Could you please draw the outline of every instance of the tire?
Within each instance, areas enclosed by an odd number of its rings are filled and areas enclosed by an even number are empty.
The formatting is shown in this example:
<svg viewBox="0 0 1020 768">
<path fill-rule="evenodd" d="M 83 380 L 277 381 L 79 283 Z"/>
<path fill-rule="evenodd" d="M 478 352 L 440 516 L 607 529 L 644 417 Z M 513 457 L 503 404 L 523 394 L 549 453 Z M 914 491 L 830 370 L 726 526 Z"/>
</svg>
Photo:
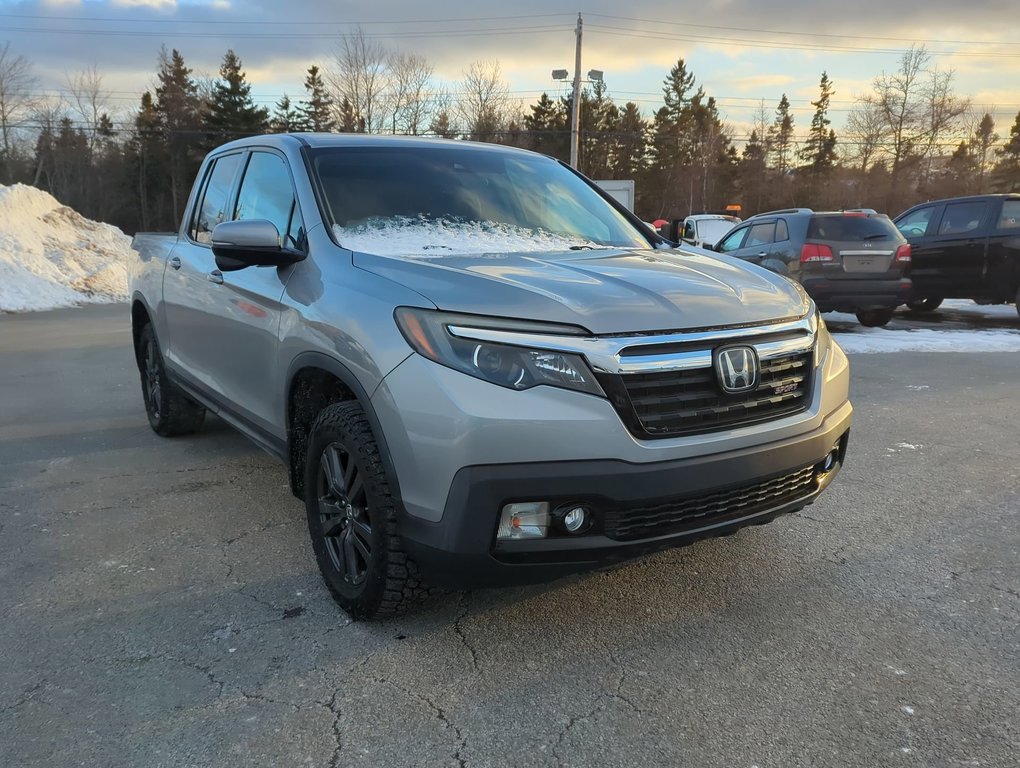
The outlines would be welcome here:
<svg viewBox="0 0 1020 768">
<path fill-rule="evenodd" d="M 926 298 L 914 299 L 905 303 L 910 311 L 918 313 L 924 313 L 936 310 L 942 304 L 943 299 L 939 297 L 928 297 Z"/>
<path fill-rule="evenodd" d="M 879 327 L 884 326 L 889 323 L 894 314 L 894 310 L 890 308 L 883 308 L 881 309 L 858 310 L 855 315 L 862 326 L 869 327 Z"/>
<path fill-rule="evenodd" d="M 165 437 L 179 436 L 196 432 L 204 421 L 206 410 L 185 395 L 167 376 L 161 352 L 151 323 L 145 325 L 140 333 L 138 345 L 138 358 L 143 398 L 150 425 L 154 432 Z"/>
<path fill-rule="evenodd" d="M 305 500 L 310 537 L 320 572 L 335 601 L 354 619 L 370 619 L 399 611 L 429 592 L 419 580 L 417 568 L 404 552 L 397 531 L 396 510 L 370 424 L 361 406 L 356 401 L 331 404 L 318 415 L 309 434 L 305 473 Z"/>
</svg>

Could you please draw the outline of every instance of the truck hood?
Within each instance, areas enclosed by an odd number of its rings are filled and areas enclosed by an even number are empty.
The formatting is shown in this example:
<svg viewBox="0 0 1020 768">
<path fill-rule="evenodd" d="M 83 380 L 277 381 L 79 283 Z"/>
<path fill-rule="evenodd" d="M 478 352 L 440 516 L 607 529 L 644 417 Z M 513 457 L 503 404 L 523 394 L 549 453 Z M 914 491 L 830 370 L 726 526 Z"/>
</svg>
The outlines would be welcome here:
<svg viewBox="0 0 1020 768">
<path fill-rule="evenodd" d="M 578 325 L 595 334 L 661 331 L 763 323 L 805 315 L 810 302 L 799 288 L 783 277 L 730 258 L 672 250 L 626 250 L 603 249 L 545 253 L 478 254 L 419 257 L 385 256 L 355 252 L 354 265 L 411 288 L 444 310 L 466 313 Z"/>
</svg>

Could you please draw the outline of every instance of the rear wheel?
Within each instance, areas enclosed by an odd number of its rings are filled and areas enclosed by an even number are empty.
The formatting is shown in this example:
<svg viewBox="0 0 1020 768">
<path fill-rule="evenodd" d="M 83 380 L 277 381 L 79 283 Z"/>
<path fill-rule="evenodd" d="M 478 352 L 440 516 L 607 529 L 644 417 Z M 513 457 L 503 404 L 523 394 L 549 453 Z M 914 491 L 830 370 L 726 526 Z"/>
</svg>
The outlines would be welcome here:
<svg viewBox="0 0 1020 768">
<path fill-rule="evenodd" d="M 192 401 L 174 384 L 167 377 L 160 349 L 150 322 L 144 326 L 139 336 L 138 357 L 143 397 L 150 426 L 159 435 L 169 437 L 193 433 L 201 427 L 206 413 L 205 408 Z"/>
<path fill-rule="evenodd" d="M 305 502 L 312 545 L 321 574 L 336 602 L 354 619 L 368 619 L 396 611 L 427 591 L 419 581 L 415 565 L 403 551 L 396 529 L 396 511 L 370 424 L 361 406 L 354 401 L 329 405 L 317 417 L 309 435 L 305 482 Z"/>
<path fill-rule="evenodd" d="M 883 308 L 881 309 L 857 310 L 856 316 L 861 325 L 868 327 L 879 327 L 884 326 L 889 323 L 893 316 L 894 310 L 890 308 Z"/>
<path fill-rule="evenodd" d="M 938 308 L 942 304 L 943 299 L 939 297 L 927 297 L 925 298 L 915 299 L 908 301 L 906 305 L 910 311 L 919 313 L 930 312 Z"/>
</svg>

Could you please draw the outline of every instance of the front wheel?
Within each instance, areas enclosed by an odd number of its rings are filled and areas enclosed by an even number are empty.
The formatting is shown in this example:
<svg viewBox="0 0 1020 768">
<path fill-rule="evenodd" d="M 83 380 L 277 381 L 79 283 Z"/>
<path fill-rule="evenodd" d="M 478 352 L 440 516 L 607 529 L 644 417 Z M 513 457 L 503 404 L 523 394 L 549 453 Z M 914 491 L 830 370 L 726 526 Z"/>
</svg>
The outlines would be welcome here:
<svg viewBox="0 0 1020 768">
<path fill-rule="evenodd" d="M 930 312 L 938 308 L 942 304 L 943 299 L 939 297 L 928 297 L 910 300 L 905 304 L 911 312 L 921 313 Z"/>
<path fill-rule="evenodd" d="M 343 402 L 328 406 L 317 416 L 309 435 L 305 474 L 305 499 L 309 530 L 316 559 L 323 578 L 336 602 L 354 619 L 369 619 L 401 609 L 410 601 L 426 592 L 418 578 L 416 566 L 403 551 L 396 529 L 396 511 L 370 424 L 361 406 L 355 402 Z"/>
<path fill-rule="evenodd" d="M 862 326 L 869 327 L 879 327 L 887 325 L 894 315 L 894 310 L 890 308 L 885 308 L 881 309 L 858 310 L 855 315 Z"/>
</svg>

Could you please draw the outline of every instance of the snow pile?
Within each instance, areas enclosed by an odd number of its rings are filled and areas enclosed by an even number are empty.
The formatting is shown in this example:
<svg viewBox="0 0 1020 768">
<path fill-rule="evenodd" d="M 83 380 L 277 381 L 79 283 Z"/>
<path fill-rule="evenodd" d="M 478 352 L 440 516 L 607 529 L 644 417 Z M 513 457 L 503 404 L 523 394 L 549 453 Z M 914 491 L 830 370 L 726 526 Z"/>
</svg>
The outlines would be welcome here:
<svg viewBox="0 0 1020 768">
<path fill-rule="evenodd" d="M 886 330 L 878 327 L 850 333 L 833 332 L 833 336 L 847 353 L 885 353 L 907 351 L 936 352 L 1020 352 L 1020 332 L 1007 330 L 938 330 L 924 329 L 902 330 Z"/>
<path fill-rule="evenodd" d="M 12 186 L 0 186 L 0 311 L 19 312 L 72 306 L 85 302 L 124 301 L 127 295 L 126 263 L 132 256 L 131 239 L 115 227 L 86 219 L 45 192 L 26 185 L 17 184 Z"/>
<path fill-rule="evenodd" d="M 507 224 L 472 221 L 468 222 L 445 219 L 429 220 L 422 217 L 395 217 L 391 218 L 375 218 L 355 227 L 334 226 L 334 232 L 339 243 L 348 249 L 384 256 L 438 257 L 454 255 L 497 253 L 544 252 L 564 251 L 573 248 L 597 248 L 604 247 L 580 238 L 563 236 L 543 231 L 536 231 Z"/>
</svg>

